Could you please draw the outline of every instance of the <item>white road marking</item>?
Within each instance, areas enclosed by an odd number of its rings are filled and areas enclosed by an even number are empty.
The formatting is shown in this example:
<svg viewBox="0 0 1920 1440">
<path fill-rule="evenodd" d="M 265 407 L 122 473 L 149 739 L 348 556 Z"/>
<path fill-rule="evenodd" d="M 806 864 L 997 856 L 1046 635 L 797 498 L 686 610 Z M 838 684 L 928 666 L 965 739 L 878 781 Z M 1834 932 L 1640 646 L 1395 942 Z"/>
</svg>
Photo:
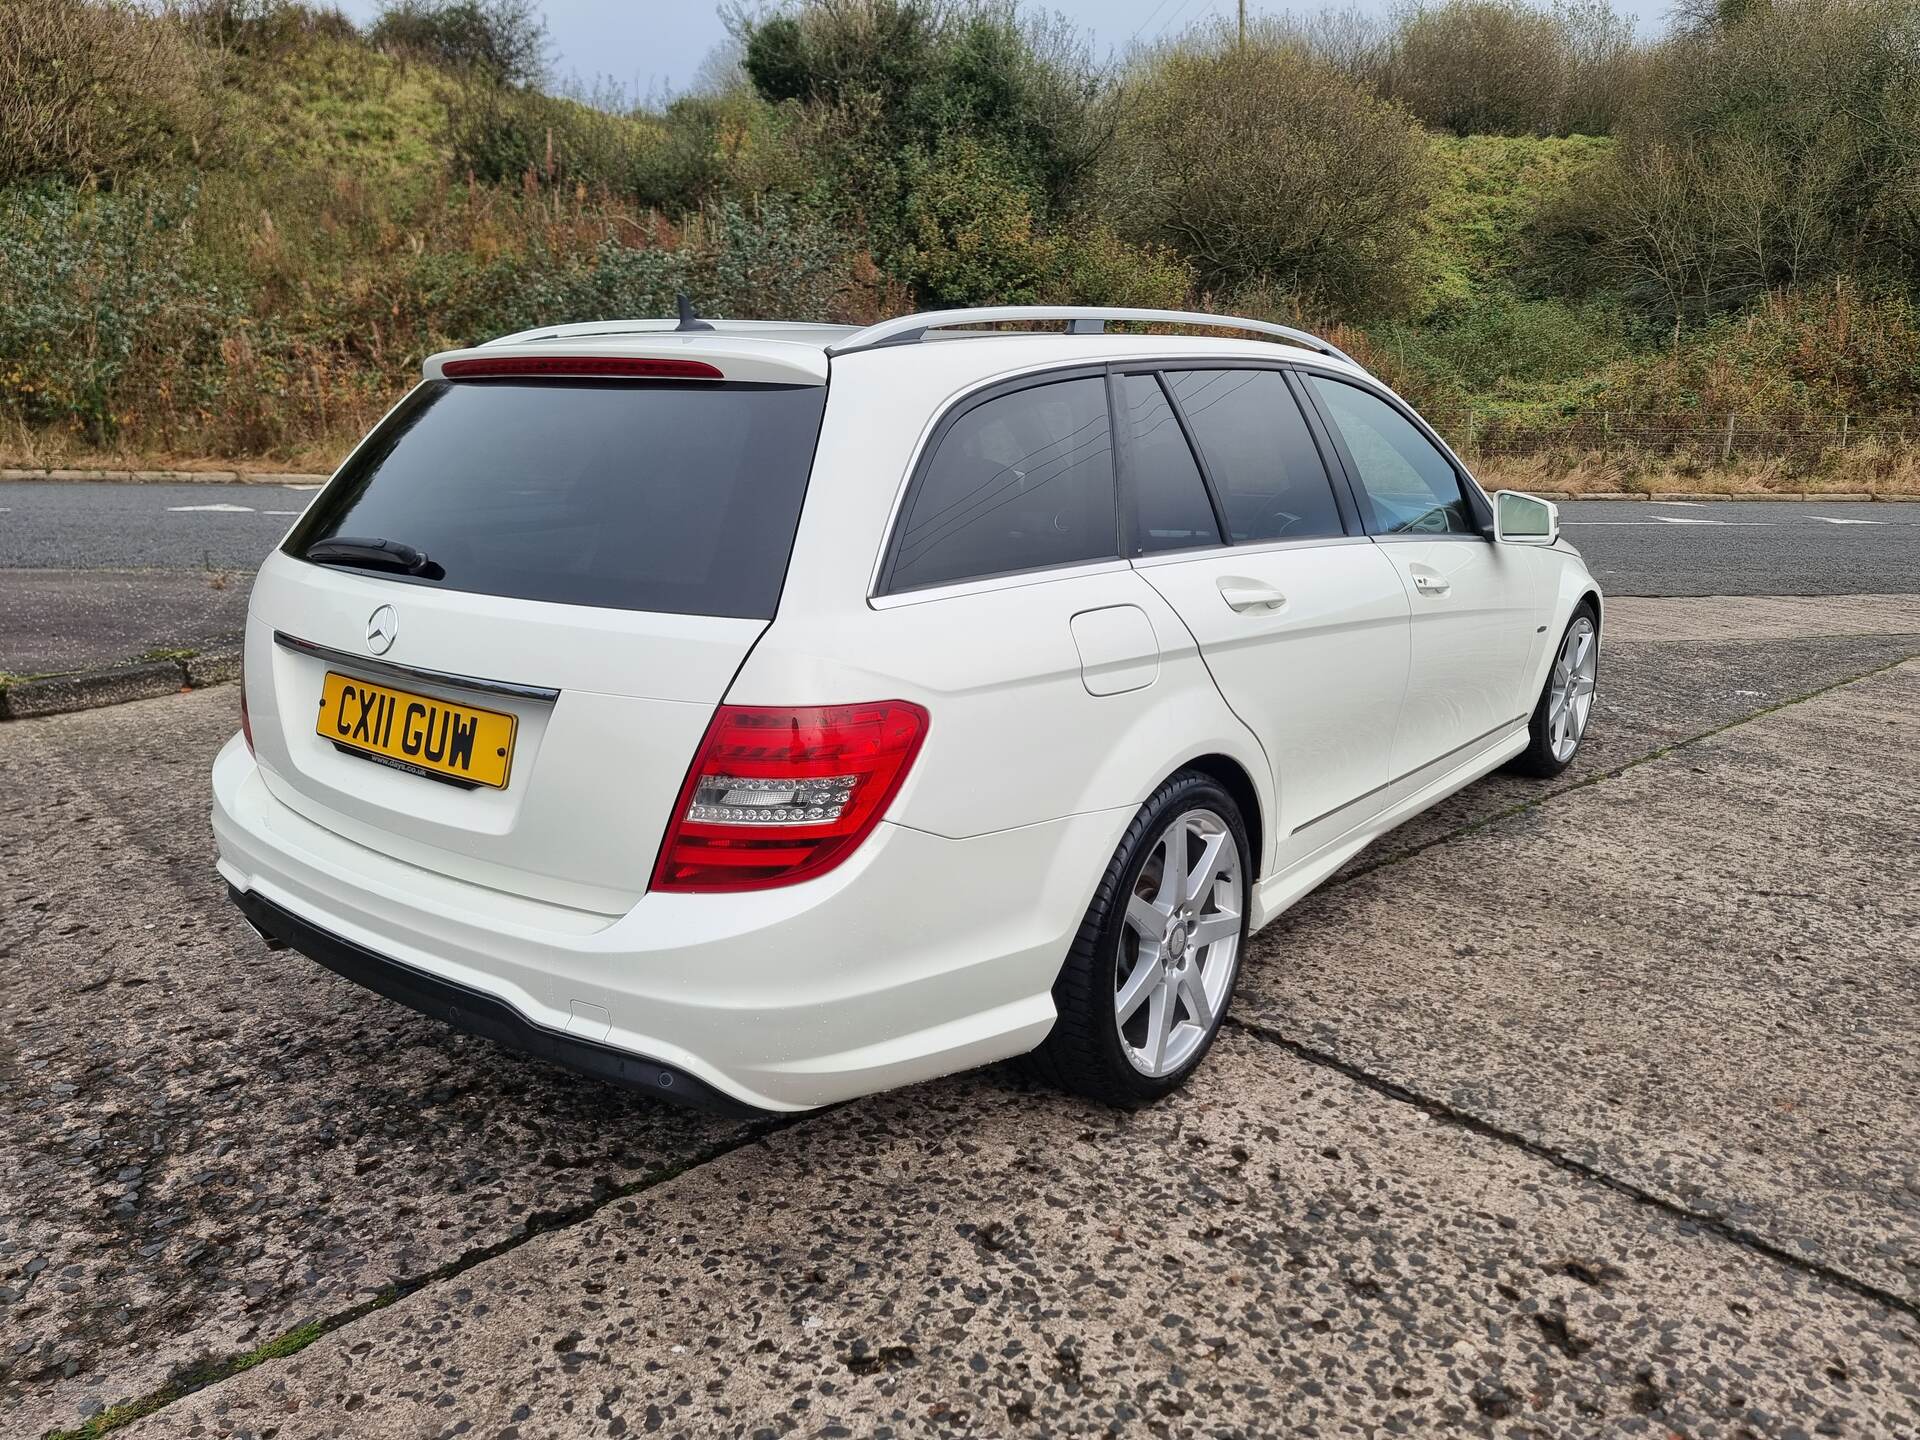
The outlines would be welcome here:
<svg viewBox="0 0 1920 1440">
<path fill-rule="evenodd" d="M 288 484 L 281 487 L 291 491 L 302 492 L 314 491 L 324 488 L 318 484 Z"/>
<path fill-rule="evenodd" d="M 1663 501 L 1655 503 L 1667 506 L 1674 507 L 1699 508 L 1706 502 Z"/>
<path fill-rule="evenodd" d="M 1677 517 L 1657 516 L 1653 518 L 1656 523 L 1692 525 L 1725 525 L 1732 522 L 1715 519 L 1692 517 Z"/>
<path fill-rule="evenodd" d="M 1877 520 L 1861 519 L 1846 517 L 1836 517 L 1816 515 L 1809 518 L 1837 525 L 1880 525 L 1887 522 Z"/>
<path fill-rule="evenodd" d="M 269 516 L 297 516 L 303 514 L 305 511 L 293 510 L 268 510 L 260 513 Z"/>
<path fill-rule="evenodd" d="M 1561 520 L 1561 530 L 1580 524 L 1618 528 L 1632 524 L 1736 524 L 1764 530 L 1786 530 L 1786 523 L 1781 520 L 1680 520 L 1666 516 L 1654 516 L 1649 520 Z"/>
<path fill-rule="evenodd" d="M 189 512 L 254 513 L 254 507 L 221 502 L 212 504 L 168 507 L 169 511 L 174 513 Z"/>
</svg>

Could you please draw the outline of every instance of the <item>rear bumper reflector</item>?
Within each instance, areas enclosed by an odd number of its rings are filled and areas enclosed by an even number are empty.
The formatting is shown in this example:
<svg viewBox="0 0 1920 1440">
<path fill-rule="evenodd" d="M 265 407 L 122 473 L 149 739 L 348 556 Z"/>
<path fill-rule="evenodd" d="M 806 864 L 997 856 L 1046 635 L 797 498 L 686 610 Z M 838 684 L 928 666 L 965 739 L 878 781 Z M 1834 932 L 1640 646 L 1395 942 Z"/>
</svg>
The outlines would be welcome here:
<svg viewBox="0 0 1920 1440">
<path fill-rule="evenodd" d="M 229 887 L 229 898 L 271 948 L 291 948 L 350 981 L 455 1028 L 607 1082 L 639 1090 L 684 1105 L 725 1115 L 755 1115 L 760 1113 L 683 1070 L 646 1057 L 540 1026 L 501 999 L 386 957 L 312 925 L 254 892 Z"/>
</svg>

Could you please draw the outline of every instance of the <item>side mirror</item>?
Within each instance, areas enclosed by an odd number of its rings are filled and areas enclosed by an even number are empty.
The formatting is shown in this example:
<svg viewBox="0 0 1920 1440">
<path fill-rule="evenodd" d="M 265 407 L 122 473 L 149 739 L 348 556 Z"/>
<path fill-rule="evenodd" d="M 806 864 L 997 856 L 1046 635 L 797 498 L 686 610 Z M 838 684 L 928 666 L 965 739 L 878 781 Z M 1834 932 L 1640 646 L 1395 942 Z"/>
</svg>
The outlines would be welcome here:
<svg viewBox="0 0 1920 1440">
<path fill-rule="evenodd" d="M 1527 545 L 1550 546 L 1557 542 L 1560 529 L 1557 506 L 1547 501 L 1519 492 L 1502 490 L 1494 495 L 1495 537 L 1496 542 Z"/>
</svg>

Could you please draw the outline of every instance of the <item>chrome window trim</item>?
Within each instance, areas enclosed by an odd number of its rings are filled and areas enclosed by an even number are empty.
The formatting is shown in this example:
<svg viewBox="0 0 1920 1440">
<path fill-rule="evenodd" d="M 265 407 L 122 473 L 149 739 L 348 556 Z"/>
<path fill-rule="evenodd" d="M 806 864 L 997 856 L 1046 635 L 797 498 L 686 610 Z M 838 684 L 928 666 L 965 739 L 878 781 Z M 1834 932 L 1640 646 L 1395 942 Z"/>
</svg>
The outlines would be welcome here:
<svg viewBox="0 0 1920 1440">
<path fill-rule="evenodd" d="M 1041 567 L 954 583 L 867 597 L 869 609 L 888 610 L 921 603 L 952 599 L 1096 575 L 1125 572 L 1130 568 L 1128 560 L 1117 557 L 1074 565 Z"/>
<path fill-rule="evenodd" d="M 273 636 L 275 645 L 325 661 L 400 679 L 548 703 L 556 702 L 562 692 L 558 689 L 496 680 L 411 666 L 320 645 L 276 629 Z"/>
<path fill-rule="evenodd" d="M 1229 543 L 1176 551 L 1159 552 L 1134 558 L 1130 563 L 1136 568 L 1142 568 L 1243 555 L 1253 555 L 1325 547 L 1361 545 L 1371 543 L 1372 537 L 1363 534 L 1311 537 L 1294 540 L 1280 540 L 1246 544 Z"/>
</svg>

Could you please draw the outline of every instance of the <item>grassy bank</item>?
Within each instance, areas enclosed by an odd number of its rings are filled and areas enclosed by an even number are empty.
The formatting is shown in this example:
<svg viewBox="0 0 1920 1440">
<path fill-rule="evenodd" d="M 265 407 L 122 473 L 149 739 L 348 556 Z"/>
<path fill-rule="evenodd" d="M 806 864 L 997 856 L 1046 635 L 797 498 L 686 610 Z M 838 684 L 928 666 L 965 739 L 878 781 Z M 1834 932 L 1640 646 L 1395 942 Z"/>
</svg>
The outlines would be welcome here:
<svg viewBox="0 0 1920 1440">
<path fill-rule="evenodd" d="M 1503 0 L 1452 0 L 1376 22 L 1329 14 L 1256 24 L 1246 41 L 1206 25 L 1105 66 L 1072 31 L 994 0 L 853 0 L 800 4 L 744 22 L 697 92 L 658 106 L 556 93 L 541 64 L 537 14 L 516 0 L 405 0 L 362 29 L 330 10 L 275 0 L 184 0 L 164 11 L 106 0 L 17 0 L 0 12 L 0 466 L 327 470 L 405 388 L 424 355 L 534 324 L 667 313 L 682 290 L 710 314 L 865 322 L 921 305 L 1026 302 L 1119 303 L 1230 310 L 1323 329 L 1419 405 L 1482 470 L 1551 489 L 1909 489 L 1920 378 L 1911 197 L 1920 185 L 1920 78 L 1911 8 L 1872 0 L 1782 0 L 1642 41 L 1602 5 L 1549 11 Z"/>
</svg>

